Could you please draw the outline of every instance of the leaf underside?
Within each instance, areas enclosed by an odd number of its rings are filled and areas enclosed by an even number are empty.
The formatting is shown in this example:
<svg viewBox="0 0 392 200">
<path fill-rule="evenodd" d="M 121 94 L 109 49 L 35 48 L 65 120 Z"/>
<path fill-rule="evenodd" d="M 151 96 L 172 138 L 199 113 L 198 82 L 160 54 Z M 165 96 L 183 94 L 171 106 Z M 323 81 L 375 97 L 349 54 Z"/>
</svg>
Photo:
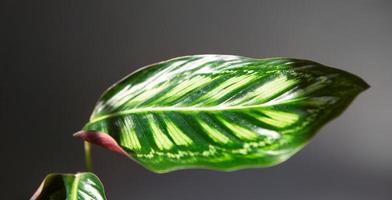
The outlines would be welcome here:
<svg viewBox="0 0 392 200">
<path fill-rule="evenodd" d="M 110 136 L 113 141 L 104 143 L 94 142 L 107 147 L 114 145 L 121 149 L 119 152 L 127 155 L 154 172 L 166 172 L 178 169 L 193 168 L 207 168 L 227 171 L 251 167 L 266 167 L 281 163 L 301 148 L 315 133 L 324 124 L 341 113 L 358 94 L 369 87 L 363 80 L 347 72 L 322 65 L 312 61 L 287 58 L 254 59 L 244 57 L 224 55 L 196 55 L 176 58 L 148 66 L 128 76 L 108 89 L 100 98 L 89 121 L 83 129 L 90 137 L 83 137 L 88 140 L 99 134 Z"/>
<path fill-rule="evenodd" d="M 106 200 L 104 189 L 102 184 L 98 177 L 91 173 L 64 174 L 59 174 L 55 173 L 47 175 L 44 180 L 38 189 L 35 193 L 30 200 L 80 200 Z"/>
</svg>

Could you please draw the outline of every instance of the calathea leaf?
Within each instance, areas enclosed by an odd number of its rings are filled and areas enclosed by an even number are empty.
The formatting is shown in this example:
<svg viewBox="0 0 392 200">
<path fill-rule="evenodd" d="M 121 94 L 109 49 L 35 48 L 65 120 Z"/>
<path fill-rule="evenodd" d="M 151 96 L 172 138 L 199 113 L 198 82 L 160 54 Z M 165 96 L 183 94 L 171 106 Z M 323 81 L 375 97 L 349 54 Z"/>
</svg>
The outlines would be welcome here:
<svg viewBox="0 0 392 200">
<path fill-rule="evenodd" d="M 99 100 L 90 119 L 81 132 L 74 135 L 130 157 L 154 172 L 165 172 L 178 169 L 191 168 L 205 168 L 223 170 L 232 170 L 250 167 L 263 167 L 275 165 L 284 161 L 301 148 L 315 133 L 324 124 L 341 113 L 357 95 L 368 87 L 364 81 L 348 72 L 328 67 L 312 61 L 287 58 L 255 59 L 237 56 L 217 55 L 197 55 L 176 58 L 148 66 L 128 76 L 108 89 Z"/>
<path fill-rule="evenodd" d="M 104 189 L 102 184 L 98 177 L 91 173 L 78 173 L 76 174 L 49 174 L 44 180 L 30 200 L 106 200 Z"/>
</svg>

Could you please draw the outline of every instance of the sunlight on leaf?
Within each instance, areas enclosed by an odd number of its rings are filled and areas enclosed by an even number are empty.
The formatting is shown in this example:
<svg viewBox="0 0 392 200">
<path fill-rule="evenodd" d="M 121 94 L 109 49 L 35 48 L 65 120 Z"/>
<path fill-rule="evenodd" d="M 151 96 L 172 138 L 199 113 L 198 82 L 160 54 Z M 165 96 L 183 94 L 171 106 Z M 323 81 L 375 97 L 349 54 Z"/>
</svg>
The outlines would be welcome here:
<svg viewBox="0 0 392 200">
<path fill-rule="evenodd" d="M 369 87 L 362 79 L 347 72 L 322 65 L 312 61 L 288 58 L 255 59 L 228 55 L 196 55 L 176 58 L 151 65 L 133 73 L 114 85 L 104 93 L 97 103 L 90 120 L 81 131 L 74 135 L 94 143 L 128 156 L 147 168 L 155 172 L 166 172 L 178 169 L 193 168 L 207 168 L 227 171 L 252 167 L 266 167 L 275 165 L 284 161 L 304 146 L 320 127 L 341 113 L 359 93 Z"/>
</svg>

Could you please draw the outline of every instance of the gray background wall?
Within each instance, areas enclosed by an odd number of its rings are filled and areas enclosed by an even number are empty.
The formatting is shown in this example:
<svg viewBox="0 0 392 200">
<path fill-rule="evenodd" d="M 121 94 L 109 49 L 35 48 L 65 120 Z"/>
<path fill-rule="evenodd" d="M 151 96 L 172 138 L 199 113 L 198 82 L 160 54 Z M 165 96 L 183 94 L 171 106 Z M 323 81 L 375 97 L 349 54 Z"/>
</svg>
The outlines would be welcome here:
<svg viewBox="0 0 392 200">
<path fill-rule="evenodd" d="M 28 199 L 48 172 L 74 172 L 84 169 L 82 142 L 70 136 L 80 129 L 87 120 L 100 93 L 114 82 L 146 64 L 182 55 L 207 53 L 234 54 L 260 58 L 265 57 L 286 56 L 311 59 L 349 71 L 362 77 L 373 87 L 359 96 L 342 116 L 325 126 L 307 147 L 283 164 L 273 168 L 244 170 L 230 173 L 202 170 L 190 170 L 158 175 L 150 172 L 126 158 L 99 148 L 94 148 L 95 173 L 100 176 L 105 185 L 109 199 L 171 199 L 192 200 L 206 199 L 245 200 L 266 199 L 319 199 L 324 200 L 371 199 L 392 200 L 392 65 L 392 1 L 338 1 L 304 1 L 185 1 L 132 1 L 128 0 L 108 1 L 101 0 L 87 1 L 3 1 L 1 3 L 1 53 L 1 163 L 0 167 L 1 199 Z"/>
</svg>

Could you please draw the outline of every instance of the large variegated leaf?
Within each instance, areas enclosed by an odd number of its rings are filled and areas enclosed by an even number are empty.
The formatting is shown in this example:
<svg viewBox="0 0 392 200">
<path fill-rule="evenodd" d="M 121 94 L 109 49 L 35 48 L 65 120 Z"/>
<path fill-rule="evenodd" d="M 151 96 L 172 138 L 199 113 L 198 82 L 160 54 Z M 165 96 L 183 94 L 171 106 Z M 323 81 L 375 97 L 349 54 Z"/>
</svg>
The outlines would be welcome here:
<svg viewBox="0 0 392 200">
<path fill-rule="evenodd" d="M 49 174 L 44 180 L 30 200 L 106 200 L 104 189 L 102 184 L 98 177 L 91 173 L 78 173 L 76 174 Z"/>
<path fill-rule="evenodd" d="M 285 160 L 301 148 L 323 124 L 340 114 L 349 104 L 355 96 L 369 87 L 364 81 L 349 73 L 322 65 L 311 61 L 287 58 L 255 59 L 236 56 L 218 55 L 197 55 L 176 58 L 148 66 L 130 75 L 107 90 L 99 100 L 89 121 L 81 132 L 75 134 L 88 141 L 101 145 L 130 157 L 154 172 L 165 172 L 177 169 L 190 168 L 206 168 L 224 170 L 231 170 L 249 167 L 262 167 L 275 165 Z"/>
</svg>

